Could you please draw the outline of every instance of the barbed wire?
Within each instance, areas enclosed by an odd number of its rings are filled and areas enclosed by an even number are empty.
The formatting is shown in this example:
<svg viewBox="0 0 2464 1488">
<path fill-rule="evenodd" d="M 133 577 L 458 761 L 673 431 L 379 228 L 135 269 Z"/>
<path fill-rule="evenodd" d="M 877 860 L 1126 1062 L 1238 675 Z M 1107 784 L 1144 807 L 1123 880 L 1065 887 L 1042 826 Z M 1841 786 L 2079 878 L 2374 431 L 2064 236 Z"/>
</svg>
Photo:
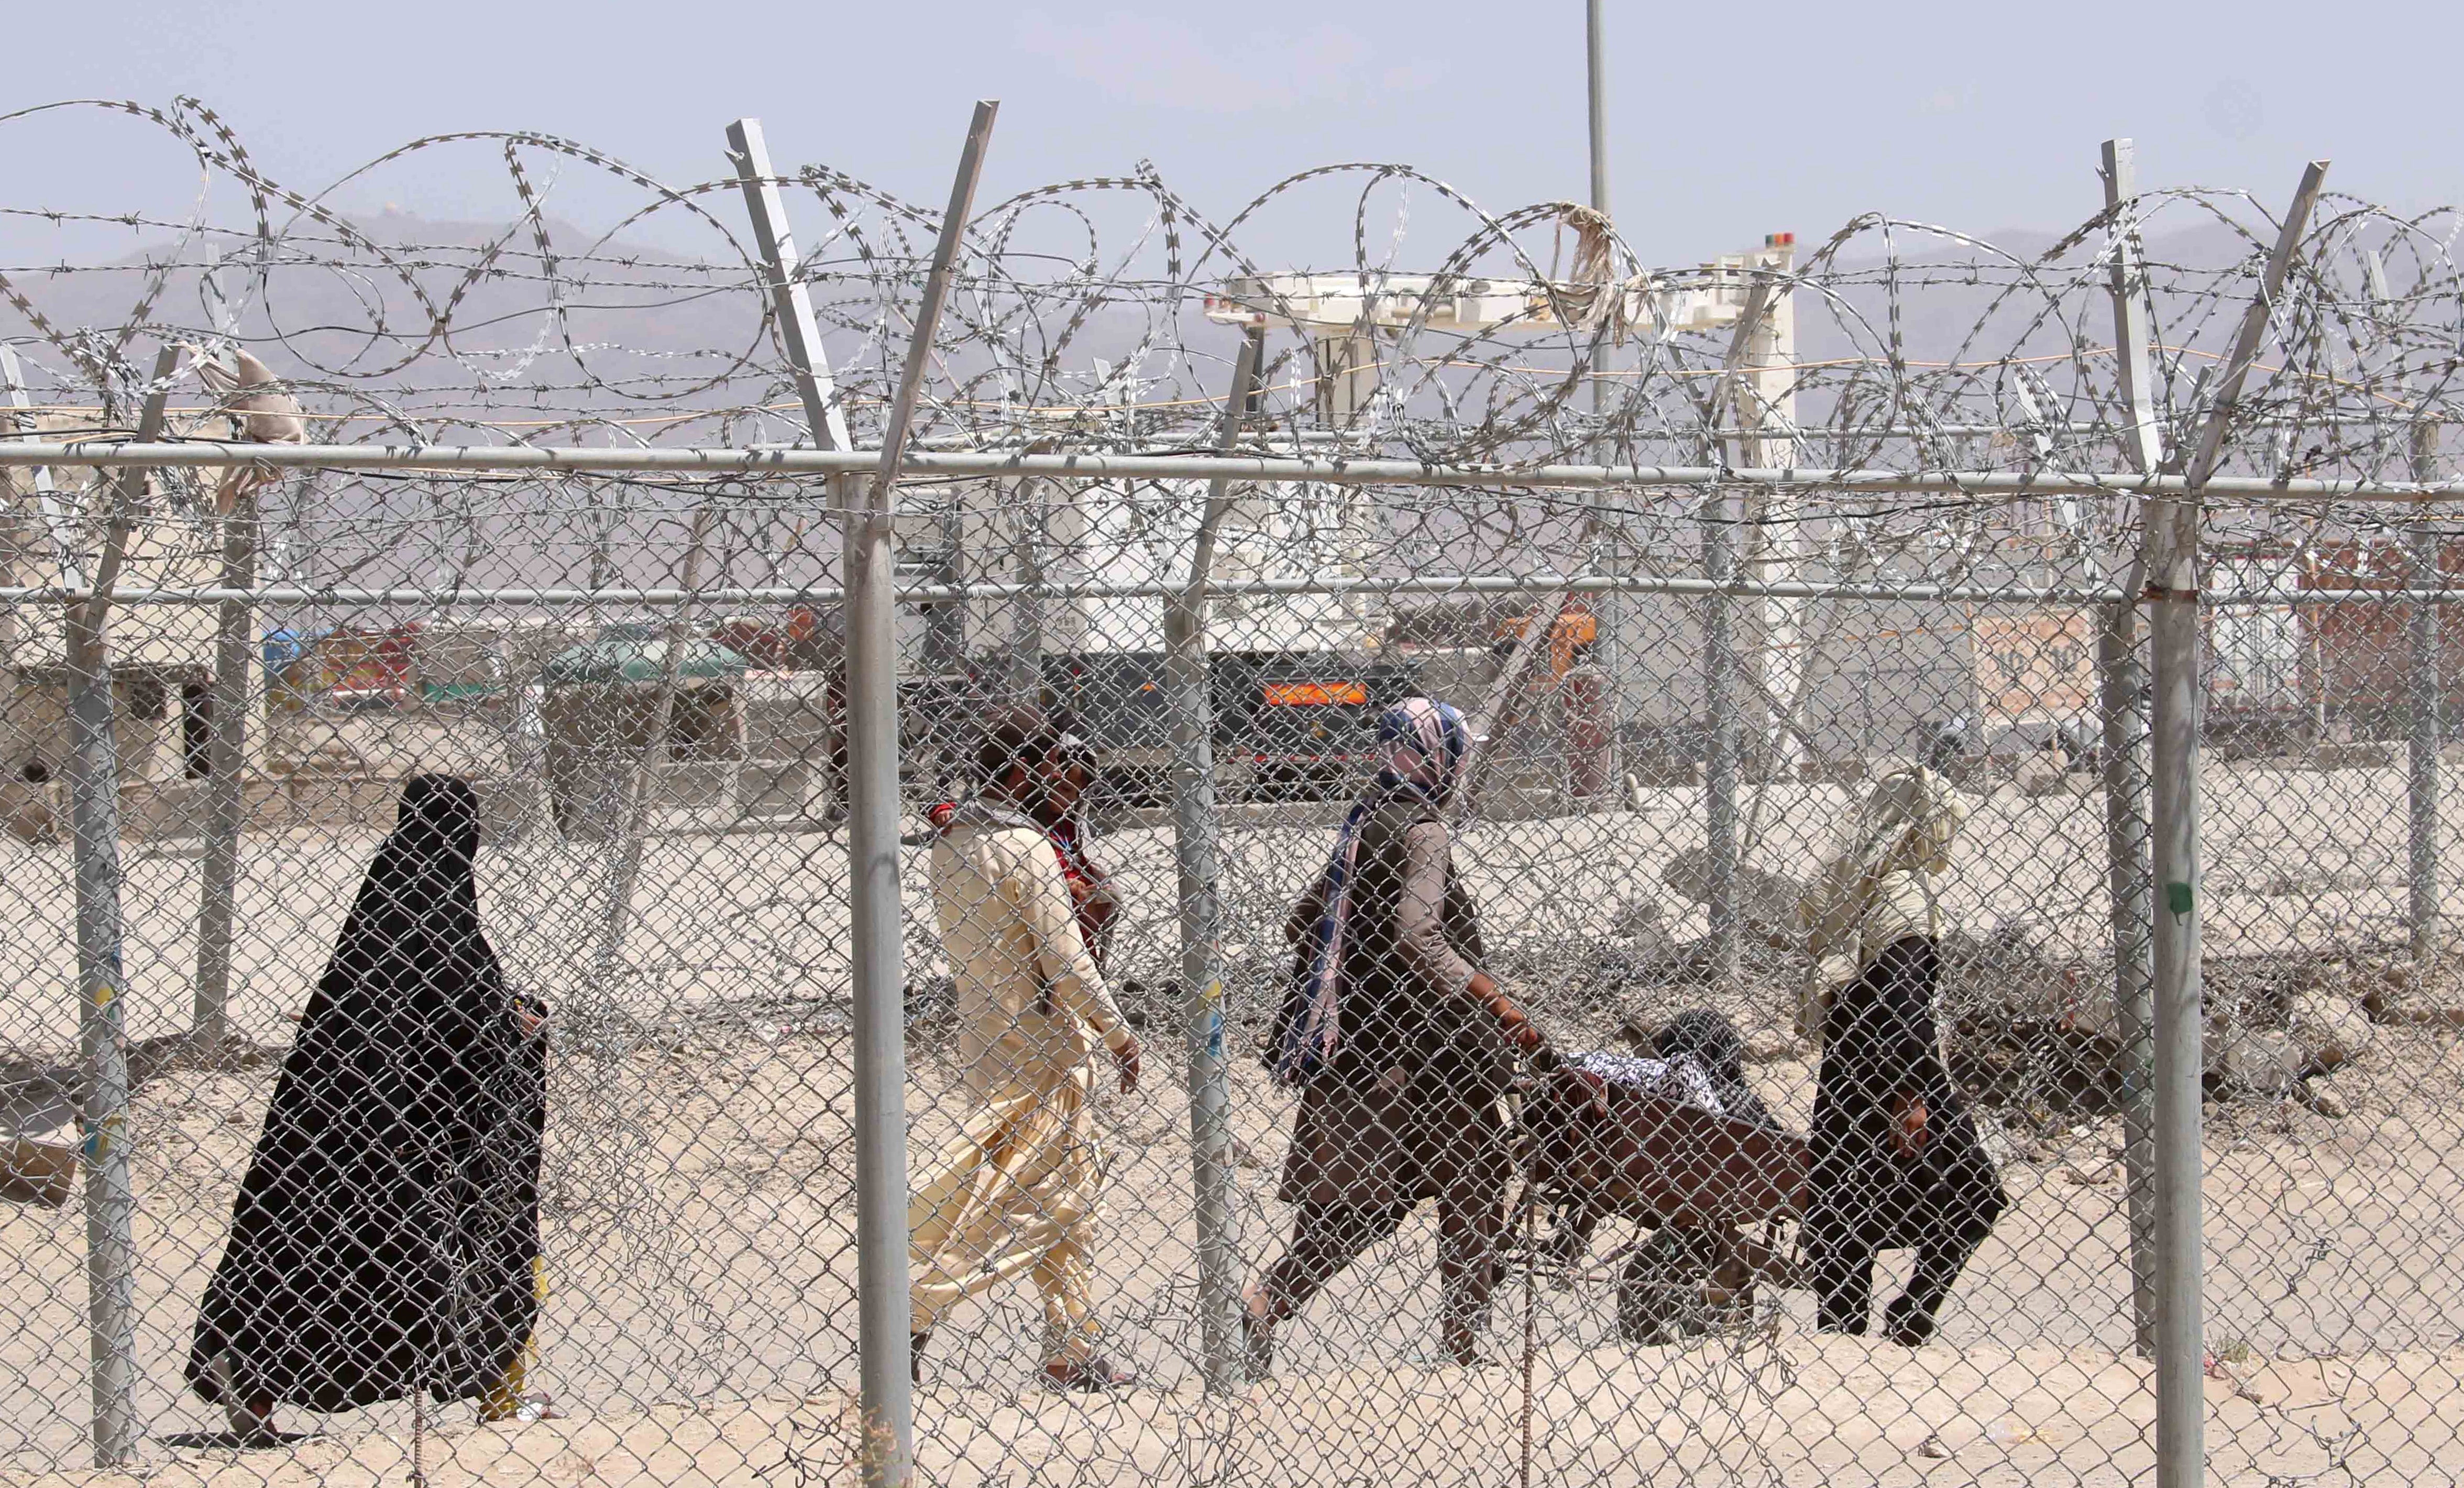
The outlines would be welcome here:
<svg viewBox="0 0 2464 1488">
<path fill-rule="evenodd" d="M 1180 827 L 1161 816 L 1183 763 L 1159 704 L 1167 601 L 1186 593 L 1211 492 L 1203 477 L 912 471 L 897 495 L 909 1089 L 920 1152 L 954 1136 L 971 1072 L 927 809 L 961 791 L 982 719 L 1040 700 L 1088 730 L 1104 766 L 1100 852 L 1122 892 L 1104 978 L 1155 1050 L 1147 1090 L 1091 1106 L 1101 1141 L 1111 1329 L 1145 1387 L 1083 1407 L 1021 1385 L 1038 1319 L 1000 1295 L 932 1343 L 919 1433 L 933 1472 L 951 1480 L 1122 1478 L 1177 1463 L 1193 1480 L 1500 1480 L 1518 1410 L 1556 1479 L 1627 1482 L 1662 1474 L 1897 1481 L 1926 1461 L 1976 1452 L 2024 1470 L 2128 1477 L 2145 1468 L 2131 1268 L 2145 1253 L 2101 684 L 2128 673 L 2098 648 L 2138 550 L 2137 415 L 2122 393 L 2112 301 L 2118 256 L 2149 322 L 2147 401 L 2158 464 L 2192 445 L 2276 233 L 2269 197 L 2152 190 L 2023 242 L 1889 217 L 1648 266 L 1586 209 L 1486 207 L 1396 164 L 1350 163 L 1299 173 L 1222 211 L 1145 166 L 1041 187 L 982 208 L 927 363 L 916 447 L 935 454 L 1091 457 L 1215 452 L 1244 336 L 1263 332 L 1264 359 L 1236 454 L 1415 462 L 1450 482 L 1226 481 L 1202 647 L 1230 718 L 1218 758 L 1214 945 L 1234 1047 L 1272 1028 L 1288 981 L 1286 918 L 1327 859 L 1377 710 L 1405 689 L 1482 702 L 1488 765 L 1454 838 L 1489 968 L 1571 1052 L 1639 1047 L 1687 1011 L 1736 1025 L 1754 1080 L 1790 1132 L 1810 1126 L 1818 1052 L 1790 1021 L 1809 953 L 1795 895 L 1873 785 L 1901 775 L 1964 714 L 1979 736 L 1944 762 L 1970 814 L 1944 885 L 1939 1044 L 2015 1210 L 1979 1253 L 1932 1348 L 1820 1338 L 1779 1266 L 1711 1306 L 1708 1279 L 1643 1233 L 1551 1263 L 1508 1248 L 1521 1396 L 1430 1352 L 1444 1310 L 1410 1268 L 1386 1263 L 1431 1239 L 1418 1220 L 1289 1321 L 1275 1377 L 1234 1398 L 1197 1393 L 1208 1343 L 1177 1032 L 1184 988 Z M 440 1471 L 518 1480 L 598 1471 L 599 1455 L 692 1482 L 846 1473 L 866 1425 L 856 1415 L 840 528 L 826 480 L 811 474 L 253 467 L 245 508 L 223 472 L 162 466 L 140 485 L 65 456 L 9 469 L 0 907 L 28 987 L 73 986 L 61 740 L 65 605 L 81 594 L 119 492 L 138 500 L 114 658 L 126 714 L 125 1006 L 143 1289 L 129 1409 L 159 1428 L 212 1419 L 179 1382 L 193 1316 L 296 1019 L 403 781 L 439 771 L 475 781 L 487 847 L 475 892 L 510 983 L 553 1007 L 540 1195 L 548 1366 L 574 1425 L 514 1418 L 443 1436 Z M 2448 932 L 2423 906 L 2458 840 L 2436 705 L 2454 692 L 2453 504 L 2238 490 L 2208 503 L 2211 1365 L 2235 1471 L 2355 1477 L 2365 1451 L 2436 1458 L 2453 1446 L 2453 1032 Z M 312 444 L 773 450 L 811 442 L 734 177 L 664 184 L 582 143 L 521 130 L 430 136 L 332 181 L 276 182 L 204 104 L 78 101 L 0 115 L 0 145 L 28 152 L 44 131 L 135 119 L 196 163 L 186 212 L 105 200 L 13 203 L 0 212 L 0 337 L 19 368 L 19 439 L 123 439 L 165 394 L 162 438 L 231 440 L 253 396 L 286 399 Z M 2451 254 L 2459 220 L 2329 195 L 2313 220 L 2230 411 L 2221 476 L 2340 480 L 2401 495 L 2450 477 L 2464 300 Z M 778 176 L 805 245 L 836 399 L 861 447 L 877 443 L 940 223 L 831 165 Z M 82 1254 L 59 1215 L 11 1215 L 27 1388 L 0 1413 L 0 1461 L 55 1467 L 76 1457 L 89 1366 L 69 1277 Z M 1232 1228 L 1263 1261 L 1294 1206 L 1272 1182 L 1292 1101 L 1252 1060 L 1226 1076 Z M 66 994 L 14 1003 L 1 1029 L 11 1099 L 77 1097 L 79 1045 Z M 429 1418 L 382 1405 L 287 1445 L 297 1474 L 399 1466 Z M 391 168 L 453 168 L 504 209 L 467 223 L 356 214 Z M 1772 472 L 2088 475 L 2114 488 L 1869 490 Z M 207 915 L 218 893 L 233 1044 L 195 1056 Z M 1517 484 L 1548 465 L 1673 467 L 1692 483 Z M 218 778 L 216 705 L 250 719 L 250 755 Z M 187 347 L 168 388 L 153 382 L 157 343 Z M 1324 243 L 1302 262 L 1266 257 L 1260 241 Z"/>
</svg>

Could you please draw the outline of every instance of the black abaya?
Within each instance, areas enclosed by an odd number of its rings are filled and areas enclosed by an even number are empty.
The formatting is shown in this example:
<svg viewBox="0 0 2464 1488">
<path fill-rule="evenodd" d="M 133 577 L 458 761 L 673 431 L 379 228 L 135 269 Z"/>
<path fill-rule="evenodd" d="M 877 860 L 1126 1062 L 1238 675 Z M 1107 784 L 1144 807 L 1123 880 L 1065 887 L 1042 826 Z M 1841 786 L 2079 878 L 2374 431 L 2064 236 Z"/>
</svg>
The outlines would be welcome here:
<svg viewBox="0 0 2464 1488">
<path fill-rule="evenodd" d="M 1802 1227 L 1803 1248 L 1825 1328 L 1861 1334 L 1869 1321 L 1874 1254 L 1878 1249 L 1913 1247 L 1918 1255 L 1908 1292 L 1890 1306 L 1889 1332 L 1898 1342 L 1916 1344 L 1932 1335 L 1937 1308 L 2008 1202 L 1997 1173 L 1938 1053 L 1932 1004 L 1940 965 L 1934 941 L 1913 937 L 1895 942 L 1835 998 L 1828 1015 L 1811 1140 L 1810 1199 Z M 1902 1153 L 1893 1134 L 1895 1109 L 1914 1100 L 1926 1107 L 1923 1144 L 1911 1155 Z"/>
<path fill-rule="evenodd" d="M 539 1252 L 538 1177 L 544 1120 L 544 1039 L 523 1025 L 545 1011 L 512 995 L 479 924 L 473 864 L 479 837 L 475 791 L 462 779 L 418 775 L 406 785 L 395 828 L 374 858 L 285 1062 L 234 1208 L 231 1234 L 202 1305 L 185 1377 L 209 1401 L 238 1405 L 268 1400 L 330 1412 L 405 1396 L 424 1386 L 440 1400 L 476 1396 L 497 1383 L 536 1324 L 534 1270 Z"/>
</svg>

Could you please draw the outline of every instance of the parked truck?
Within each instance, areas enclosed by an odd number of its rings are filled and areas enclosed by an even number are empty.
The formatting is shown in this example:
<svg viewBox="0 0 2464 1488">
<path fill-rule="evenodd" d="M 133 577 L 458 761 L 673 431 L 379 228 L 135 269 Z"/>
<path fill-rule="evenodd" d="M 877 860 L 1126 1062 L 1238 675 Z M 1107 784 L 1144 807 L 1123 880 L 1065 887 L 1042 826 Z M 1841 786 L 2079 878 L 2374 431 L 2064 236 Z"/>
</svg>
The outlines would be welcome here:
<svg viewBox="0 0 2464 1488">
<path fill-rule="evenodd" d="M 1209 658 L 1209 688 L 1219 788 L 1226 800 L 1327 799 L 1352 789 L 1371 770 L 1375 721 L 1382 709 L 1418 689 L 1418 668 L 1363 652 L 1215 652 Z M 1049 705 L 1069 717 L 1096 750 L 1107 788 L 1125 805 L 1155 805 L 1170 799 L 1173 722 L 1164 654 L 1158 651 L 1064 655 L 1045 659 L 1045 693 Z"/>
</svg>

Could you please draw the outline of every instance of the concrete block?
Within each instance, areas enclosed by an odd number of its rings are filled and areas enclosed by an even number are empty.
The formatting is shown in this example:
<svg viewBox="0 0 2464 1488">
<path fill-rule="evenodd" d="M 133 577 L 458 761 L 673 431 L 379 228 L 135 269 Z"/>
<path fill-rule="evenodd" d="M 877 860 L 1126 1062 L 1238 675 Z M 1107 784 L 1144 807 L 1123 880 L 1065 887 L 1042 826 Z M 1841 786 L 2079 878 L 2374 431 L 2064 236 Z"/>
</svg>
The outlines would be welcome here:
<svg viewBox="0 0 2464 1488">
<path fill-rule="evenodd" d="M 77 1148 L 70 1145 L 14 1136 L 0 1139 L 0 1198 L 55 1209 L 64 1208 L 74 1189 L 77 1164 Z"/>
<path fill-rule="evenodd" d="M 2291 1035 L 2242 1028 L 2228 1030 L 2223 1037 L 2220 1065 L 2223 1075 L 2263 1097 L 2277 1097 L 2294 1093 L 2310 1061 Z"/>
<path fill-rule="evenodd" d="M 203 781 L 141 781 L 124 785 L 121 796 L 121 835 L 129 840 L 147 841 L 200 835 L 204 831 L 206 801 Z"/>
<path fill-rule="evenodd" d="M 288 782 L 292 825 L 390 831 L 402 787 L 400 780 L 337 775 L 320 771 L 300 773 Z"/>
<path fill-rule="evenodd" d="M 739 772 L 736 793 L 739 814 L 747 818 L 783 818 L 813 819 L 825 814 L 826 805 L 823 778 L 826 772 L 818 765 L 803 760 L 760 761 L 748 761 Z"/>
<path fill-rule="evenodd" d="M 733 806 L 735 799 L 738 766 L 733 761 L 666 765 L 653 773 L 653 809 L 701 811 Z"/>
</svg>

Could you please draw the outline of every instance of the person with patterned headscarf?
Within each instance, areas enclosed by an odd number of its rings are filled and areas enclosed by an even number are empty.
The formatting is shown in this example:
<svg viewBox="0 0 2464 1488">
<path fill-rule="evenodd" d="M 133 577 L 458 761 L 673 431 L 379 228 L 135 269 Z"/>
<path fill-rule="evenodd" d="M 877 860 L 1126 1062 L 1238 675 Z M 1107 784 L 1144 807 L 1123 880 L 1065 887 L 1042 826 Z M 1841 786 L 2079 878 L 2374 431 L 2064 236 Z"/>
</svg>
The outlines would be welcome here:
<svg viewBox="0 0 2464 1488">
<path fill-rule="evenodd" d="M 1446 703 L 1416 696 L 1388 710 L 1378 722 L 1379 776 L 1347 816 L 1328 864 L 1289 916 L 1286 933 L 1296 948 L 1295 980 L 1265 1051 L 1278 1081 L 1300 1090 L 1300 1108 L 1279 1196 L 1299 1210 L 1290 1246 L 1247 1290 L 1244 1321 L 1252 1376 L 1271 1368 L 1272 1330 L 1375 1243 L 1393 1234 L 1423 1200 L 1438 1204 L 1443 1343 L 1457 1362 L 1472 1364 L 1486 1317 L 1511 1163 L 1507 1133 L 1495 1109 L 1510 1078 L 1513 1054 L 1545 1048 L 1540 1033 L 1486 972 L 1474 906 L 1454 869 L 1446 811 L 1459 788 L 1472 742 L 1463 715 Z"/>
</svg>

